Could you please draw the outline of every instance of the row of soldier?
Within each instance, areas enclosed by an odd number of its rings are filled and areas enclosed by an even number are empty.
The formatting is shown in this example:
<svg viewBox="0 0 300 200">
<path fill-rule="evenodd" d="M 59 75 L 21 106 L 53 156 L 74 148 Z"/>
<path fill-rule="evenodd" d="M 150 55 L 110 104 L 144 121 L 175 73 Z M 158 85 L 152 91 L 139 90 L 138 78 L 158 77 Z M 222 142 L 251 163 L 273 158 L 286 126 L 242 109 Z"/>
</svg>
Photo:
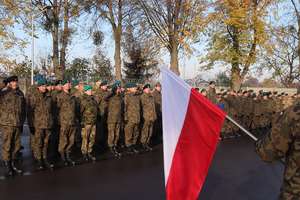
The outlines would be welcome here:
<svg viewBox="0 0 300 200">
<path fill-rule="evenodd" d="M 67 80 L 50 83 L 41 77 L 37 80 L 35 85 L 28 90 L 25 98 L 18 86 L 18 77 L 13 76 L 4 80 L 4 88 L 1 89 L 0 96 L 0 123 L 2 139 L 2 158 L 5 168 L 7 176 L 11 176 L 16 173 L 21 175 L 22 171 L 17 161 L 17 156 L 20 152 L 21 148 L 21 144 L 20 135 L 23 129 L 23 125 L 26 119 L 31 135 L 31 147 L 33 155 L 37 163 L 37 169 L 49 168 L 53 170 L 55 157 L 58 153 L 64 165 L 75 165 L 75 161 L 72 157 L 72 152 L 75 142 L 80 142 L 82 157 L 85 161 L 95 161 L 96 159 L 94 152 L 95 143 L 103 141 L 103 145 L 108 146 L 111 153 L 116 157 L 120 157 L 122 152 L 130 154 L 137 153 L 140 151 L 151 151 L 150 142 L 154 131 L 157 135 L 161 130 L 161 87 L 158 82 L 152 90 L 150 84 L 145 84 L 139 89 L 135 83 L 130 83 L 126 84 L 126 89 L 121 87 L 121 82 L 117 81 L 109 87 L 107 81 L 98 82 L 94 88 L 81 82 L 75 81 L 71 82 Z M 121 153 L 120 144 L 120 133 L 123 133 L 124 139 L 121 143 L 124 147 Z M 100 141 L 96 139 L 100 137 Z"/>
<path fill-rule="evenodd" d="M 241 90 L 237 92 L 233 90 L 227 90 L 221 89 L 217 94 L 215 87 L 215 82 L 210 82 L 208 89 L 202 89 L 200 92 L 214 103 L 221 107 L 226 113 L 241 125 L 248 130 L 256 134 L 262 134 L 271 129 L 272 122 L 279 114 L 287 108 L 293 105 L 293 103 L 299 99 L 300 95 L 298 94 L 290 95 L 286 93 L 270 92 L 265 92 L 261 90 L 257 93 L 252 90 Z M 239 128 L 227 120 L 224 124 L 222 131 L 222 138 L 230 138 L 235 137 L 240 135 L 240 131 Z"/>
</svg>

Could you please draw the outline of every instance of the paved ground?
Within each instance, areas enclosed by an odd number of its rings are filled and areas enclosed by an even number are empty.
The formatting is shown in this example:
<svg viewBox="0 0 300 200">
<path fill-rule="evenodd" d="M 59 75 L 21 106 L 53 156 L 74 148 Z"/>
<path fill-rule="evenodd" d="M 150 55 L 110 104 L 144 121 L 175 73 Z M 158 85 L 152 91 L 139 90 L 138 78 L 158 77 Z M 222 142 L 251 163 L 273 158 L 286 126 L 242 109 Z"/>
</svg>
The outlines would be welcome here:
<svg viewBox="0 0 300 200">
<path fill-rule="evenodd" d="M 85 164 L 74 167 L 66 168 L 61 168 L 53 172 L 32 172 L 31 162 L 27 160 L 24 164 L 27 171 L 26 175 L 10 180 L 0 180 L 0 199 L 7 200 L 18 200 L 22 199 L 29 200 L 79 200 L 83 199 L 94 200 L 102 199 L 107 200 L 157 200 L 164 199 L 163 167 L 162 146 L 157 146 L 152 153 L 126 157 L 119 160 L 109 159 L 103 159 L 94 164 Z M 253 142 L 246 138 L 225 141 L 220 144 L 209 172 L 206 183 L 200 195 L 200 199 L 207 200 L 275 200 L 279 191 L 282 175 L 282 167 L 280 164 L 272 165 L 261 162 L 254 152 Z M 28 151 L 25 151 L 27 156 L 26 160 L 29 159 Z M 24 141 L 29 138 L 23 138 Z"/>
</svg>

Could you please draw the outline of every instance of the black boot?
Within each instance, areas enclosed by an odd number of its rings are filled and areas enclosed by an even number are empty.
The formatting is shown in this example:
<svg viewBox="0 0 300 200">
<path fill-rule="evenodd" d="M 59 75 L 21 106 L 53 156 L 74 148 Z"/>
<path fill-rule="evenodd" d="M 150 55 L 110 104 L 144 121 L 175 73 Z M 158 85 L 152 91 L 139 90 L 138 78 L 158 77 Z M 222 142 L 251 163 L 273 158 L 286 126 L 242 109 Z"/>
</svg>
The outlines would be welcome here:
<svg viewBox="0 0 300 200">
<path fill-rule="evenodd" d="M 44 166 L 49 169 L 52 170 L 54 169 L 54 164 L 47 159 L 44 159 Z"/>
<path fill-rule="evenodd" d="M 121 157 L 122 155 L 120 151 L 119 152 L 116 146 L 113 147 L 115 154 L 116 157 Z"/>
<path fill-rule="evenodd" d="M 15 160 L 13 160 L 11 164 L 11 166 L 14 172 L 20 175 L 23 174 L 23 170 L 18 167 L 17 165 L 17 161 Z"/>
<path fill-rule="evenodd" d="M 6 177 L 10 177 L 13 176 L 13 171 L 11 166 L 11 162 L 9 161 L 5 161 L 3 162 L 5 169 L 5 175 Z"/>
<path fill-rule="evenodd" d="M 63 161 L 64 165 L 64 166 L 68 166 L 69 164 L 66 158 L 65 154 L 61 154 L 61 160 Z"/>
<path fill-rule="evenodd" d="M 72 159 L 69 152 L 68 154 L 67 152 L 66 157 L 66 159 L 68 163 L 72 166 L 75 166 L 76 164 L 76 162 L 72 160 Z"/>
<path fill-rule="evenodd" d="M 88 159 L 92 161 L 92 162 L 96 162 L 96 157 L 91 153 L 88 154 Z"/>
<path fill-rule="evenodd" d="M 42 160 L 38 160 L 37 163 L 37 170 L 44 170 L 43 160 L 42 162 Z"/>
<path fill-rule="evenodd" d="M 148 151 L 149 152 L 153 150 L 147 143 L 145 146 L 144 144 L 146 151 Z"/>
<path fill-rule="evenodd" d="M 84 162 L 88 162 L 89 160 L 88 155 L 87 154 L 83 154 L 82 157 Z"/>
<path fill-rule="evenodd" d="M 132 149 L 133 153 L 138 154 L 139 152 L 137 145 L 133 146 Z"/>
</svg>

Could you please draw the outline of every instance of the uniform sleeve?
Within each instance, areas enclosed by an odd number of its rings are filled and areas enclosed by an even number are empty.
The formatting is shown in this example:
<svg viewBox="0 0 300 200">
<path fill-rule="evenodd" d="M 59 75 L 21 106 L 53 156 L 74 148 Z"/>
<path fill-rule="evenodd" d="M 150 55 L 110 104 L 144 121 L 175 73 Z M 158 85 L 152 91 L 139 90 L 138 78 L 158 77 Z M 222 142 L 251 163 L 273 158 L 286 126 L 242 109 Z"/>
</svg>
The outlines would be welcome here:
<svg viewBox="0 0 300 200">
<path fill-rule="evenodd" d="M 263 138 L 256 143 L 256 150 L 258 154 L 264 161 L 271 162 L 279 159 L 285 157 L 286 154 L 292 141 L 291 121 L 288 116 L 288 112 L 287 112 L 277 117 L 276 122 L 272 128 L 271 132 L 269 133 Z"/>
</svg>

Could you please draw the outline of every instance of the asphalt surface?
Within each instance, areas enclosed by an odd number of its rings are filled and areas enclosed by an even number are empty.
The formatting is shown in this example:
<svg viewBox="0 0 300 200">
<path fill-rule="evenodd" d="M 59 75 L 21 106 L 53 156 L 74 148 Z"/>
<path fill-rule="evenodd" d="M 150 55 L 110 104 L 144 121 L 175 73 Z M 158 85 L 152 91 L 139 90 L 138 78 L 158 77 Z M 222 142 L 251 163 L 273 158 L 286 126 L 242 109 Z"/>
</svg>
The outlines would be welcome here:
<svg viewBox="0 0 300 200">
<path fill-rule="evenodd" d="M 97 163 L 82 164 L 74 167 L 60 168 L 53 172 L 49 171 L 35 172 L 32 167 L 32 162 L 30 158 L 30 152 L 28 149 L 28 136 L 23 136 L 23 144 L 25 145 L 24 156 L 25 156 L 24 167 L 26 172 L 24 176 L 18 176 L 12 179 L 0 180 L 0 200 L 44 200 L 97 200 L 101 199 L 106 200 L 157 200 L 164 199 L 164 183 L 163 168 L 162 145 L 156 146 L 153 152 L 144 154 L 124 157 L 119 160 L 99 155 L 100 159 Z M 262 162 L 255 153 L 253 143 L 249 138 L 243 137 L 242 138 L 223 141 L 219 145 L 203 189 L 198 199 L 206 200 L 276 200 L 279 193 L 282 176 L 283 168 L 280 164 L 267 164 Z"/>
</svg>

